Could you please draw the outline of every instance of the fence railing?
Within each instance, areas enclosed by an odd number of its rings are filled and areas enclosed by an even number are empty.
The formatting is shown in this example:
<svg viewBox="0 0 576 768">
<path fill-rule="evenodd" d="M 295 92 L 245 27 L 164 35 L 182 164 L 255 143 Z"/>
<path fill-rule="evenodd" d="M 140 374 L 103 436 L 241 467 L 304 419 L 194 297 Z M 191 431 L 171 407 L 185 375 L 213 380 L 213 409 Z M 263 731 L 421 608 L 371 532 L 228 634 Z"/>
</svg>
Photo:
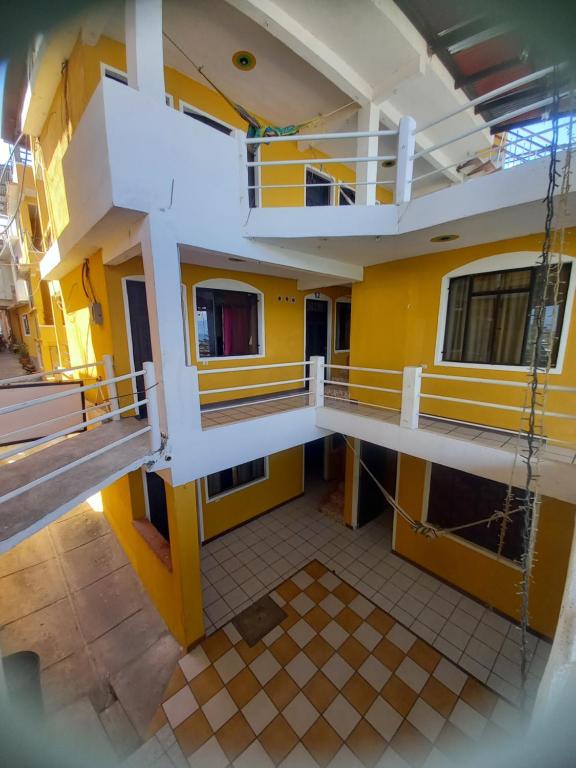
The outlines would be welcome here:
<svg viewBox="0 0 576 768">
<path fill-rule="evenodd" d="M 101 367 L 104 371 L 104 377 L 88 376 L 96 381 L 87 385 L 78 380 L 78 386 L 68 386 L 54 394 L 45 394 L 11 403 L 0 408 L 0 444 L 13 446 L 0 453 L 0 462 L 8 462 L 18 455 L 23 456 L 39 449 L 43 449 L 68 436 L 90 428 L 96 428 L 107 422 L 120 419 L 122 415 L 132 415 L 145 405 L 147 412 L 147 420 L 141 428 L 120 436 L 98 449 L 0 496 L 0 504 L 111 449 L 123 444 L 145 433 L 149 433 L 149 446 L 151 454 L 161 449 L 161 438 L 155 374 L 153 363 L 145 362 L 141 370 L 121 375 L 115 375 L 111 357 L 105 355 L 102 361 L 0 380 L 0 396 L 5 392 L 5 399 L 21 395 L 29 385 L 38 392 L 44 390 L 42 384 L 59 384 L 53 379 Z M 81 408 L 68 408 L 54 416 L 43 417 L 58 409 L 66 398 L 77 397 L 81 395 Z M 85 399 L 87 393 L 101 394 L 105 391 L 108 396 L 87 406 Z M 125 382 L 131 384 L 129 394 L 118 394 L 117 385 Z M 6 422 L 9 416 L 12 423 L 20 421 L 21 425 L 2 431 L 2 422 Z M 46 432 L 40 437 L 28 439 L 31 430 Z M 119 404 L 121 398 L 128 398 L 129 402 L 124 405 Z M 67 385 L 73 385 L 74 378 L 68 378 Z M 65 422 L 65 426 L 58 428 L 58 422 Z"/>
<path fill-rule="evenodd" d="M 446 165 L 441 164 L 439 151 L 449 149 L 453 158 L 455 145 L 480 133 L 511 122 L 527 114 L 545 109 L 553 104 L 554 96 L 544 97 L 488 120 L 479 120 L 473 128 L 448 136 L 440 141 L 417 147 L 417 142 L 423 142 L 423 134 L 466 112 L 476 112 L 480 105 L 488 105 L 494 100 L 552 75 L 555 67 L 547 67 L 492 90 L 425 124 L 419 125 L 409 116 L 400 118 L 398 130 L 355 131 L 246 138 L 247 154 L 248 188 L 252 194 L 274 189 L 351 188 L 355 191 L 355 199 L 348 199 L 346 204 L 376 205 L 376 188 L 389 186 L 394 189 L 394 203 L 407 203 L 412 197 L 412 184 L 442 174 L 461 181 L 474 178 L 481 173 L 507 169 L 515 165 L 542 157 L 549 153 L 550 141 L 543 131 L 539 138 L 540 146 L 534 146 L 521 153 L 514 151 L 514 146 L 522 146 L 515 135 L 501 134 L 479 152 L 463 153 L 456 161 Z M 273 147 L 288 142 L 312 142 L 321 146 L 323 141 L 357 141 L 357 153 L 338 156 L 283 158 L 261 160 L 254 158 L 254 152 L 259 146 Z M 347 166 L 356 171 L 356 180 L 335 179 L 327 178 L 325 182 L 306 184 L 306 178 L 300 183 L 282 183 L 281 179 L 258 180 L 257 171 L 276 169 L 281 173 L 282 168 L 293 166 L 309 167 L 320 171 L 336 164 Z M 396 138 L 396 151 L 380 154 L 378 146 L 380 137 Z M 433 166 L 431 170 L 414 175 L 414 162 L 425 159 Z M 380 164 L 396 166 L 394 179 L 383 179 Z M 560 99 L 569 95 L 566 90 L 560 94 Z"/>
</svg>

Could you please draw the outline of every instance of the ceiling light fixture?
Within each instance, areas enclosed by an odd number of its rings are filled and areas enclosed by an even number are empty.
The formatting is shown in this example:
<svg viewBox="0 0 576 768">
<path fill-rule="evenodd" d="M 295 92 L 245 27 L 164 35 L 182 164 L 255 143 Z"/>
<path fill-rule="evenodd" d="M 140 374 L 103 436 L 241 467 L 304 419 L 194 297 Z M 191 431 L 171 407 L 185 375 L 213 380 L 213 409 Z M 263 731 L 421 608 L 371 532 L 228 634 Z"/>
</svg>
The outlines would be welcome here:
<svg viewBox="0 0 576 768">
<path fill-rule="evenodd" d="M 246 262 L 246 259 L 241 258 L 237 257 L 228 257 L 228 260 L 231 262 L 243 263 Z"/>
<path fill-rule="evenodd" d="M 430 241 L 434 243 L 442 243 L 452 241 L 460 238 L 460 236 L 456 234 L 441 234 L 443 235 L 438 235 L 431 238 Z"/>
<path fill-rule="evenodd" d="M 390 159 L 382 162 L 381 165 L 382 167 L 387 168 L 395 167 L 396 165 L 396 160 L 394 159 Z"/>
<path fill-rule="evenodd" d="M 245 51 L 237 51 L 232 57 L 232 62 L 235 67 L 243 71 L 249 71 L 253 69 L 256 65 L 256 57 L 251 52 Z"/>
</svg>

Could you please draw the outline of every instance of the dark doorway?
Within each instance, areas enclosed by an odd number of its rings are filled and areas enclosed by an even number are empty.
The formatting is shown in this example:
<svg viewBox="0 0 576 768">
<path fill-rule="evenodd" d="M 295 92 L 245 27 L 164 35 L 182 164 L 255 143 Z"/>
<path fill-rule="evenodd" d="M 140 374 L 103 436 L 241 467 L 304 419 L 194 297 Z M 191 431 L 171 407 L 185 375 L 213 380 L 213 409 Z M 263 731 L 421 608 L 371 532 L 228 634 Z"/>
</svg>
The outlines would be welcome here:
<svg viewBox="0 0 576 768">
<path fill-rule="evenodd" d="M 360 455 L 362 460 L 379 482 L 393 498 L 395 494 L 397 469 L 397 452 L 368 442 L 361 442 Z M 391 508 L 381 491 L 372 478 L 361 464 L 359 471 L 358 500 L 357 525 L 361 527 L 379 515 Z"/>
<path fill-rule="evenodd" d="M 321 438 L 305 444 L 305 480 L 306 486 L 311 482 L 323 481 L 324 477 L 325 445 L 325 439 Z"/>
<path fill-rule="evenodd" d="M 169 531 L 167 505 L 165 484 L 162 478 L 156 472 L 145 472 L 146 491 L 148 502 L 148 512 L 150 521 L 167 542 L 170 540 Z"/>
<path fill-rule="evenodd" d="M 306 308 L 306 360 L 313 356 L 323 356 L 327 361 L 328 345 L 328 301 L 321 299 L 311 298 L 307 298 L 305 302 Z"/>
<path fill-rule="evenodd" d="M 126 290 L 130 324 L 133 362 L 134 370 L 142 370 L 144 362 L 152 361 L 152 352 L 150 331 L 145 282 L 140 280 L 126 280 Z M 138 396 L 138 400 L 145 398 L 145 388 L 144 379 L 141 375 L 136 381 L 136 389 Z M 145 418 L 147 414 L 146 405 L 138 407 L 138 414 L 139 418 Z"/>
</svg>

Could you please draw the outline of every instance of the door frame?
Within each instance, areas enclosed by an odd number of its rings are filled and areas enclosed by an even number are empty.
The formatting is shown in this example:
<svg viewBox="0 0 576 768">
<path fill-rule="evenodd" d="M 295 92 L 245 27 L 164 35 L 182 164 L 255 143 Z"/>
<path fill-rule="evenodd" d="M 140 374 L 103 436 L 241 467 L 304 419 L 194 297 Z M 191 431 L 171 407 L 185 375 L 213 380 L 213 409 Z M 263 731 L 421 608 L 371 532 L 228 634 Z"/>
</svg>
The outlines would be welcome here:
<svg viewBox="0 0 576 768">
<path fill-rule="evenodd" d="M 145 282 L 145 275 L 135 275 L 133 276 L 126 276 L 121 278 L 123 299 L 126 330 L 127 342 L 129 355 L 130 367 L 131 372 L 135 373 L 135 368 L 132 338 L 132 333 L 130 319 L 130 310 L 127 289 L 127 282 L 132 281 Z"/>
<path fill-rule="evenodd" d="M 303 340 L 304 358 L 302 359 L 306 360 L 306 330 L 307 308 L 307 301 L 312 300 L 323 301 L 327 303 L 327 353 L 325 363 L 328 364 L 331 362 L 332 344 L 332 301 L 330 297 L 319 292 L 313 292 L 304 296 L 304 338 Z"/>
</svg>

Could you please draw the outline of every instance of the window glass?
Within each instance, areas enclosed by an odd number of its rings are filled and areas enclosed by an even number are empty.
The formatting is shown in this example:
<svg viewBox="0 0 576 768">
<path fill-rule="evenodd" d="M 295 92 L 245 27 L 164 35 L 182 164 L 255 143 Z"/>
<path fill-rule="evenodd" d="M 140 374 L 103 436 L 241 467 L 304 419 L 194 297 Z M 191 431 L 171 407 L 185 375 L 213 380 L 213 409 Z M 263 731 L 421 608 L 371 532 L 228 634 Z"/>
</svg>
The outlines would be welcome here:
<svg viewBox="0 0 576 768">
<path fill-rule="evenodd" d="M 539 267 L 529 268 L 466 276 L 450 280 L 443 358 L 447 361 L 502 365 L 530 365 L 533 356 L 538 312 L 537 298 L 541 293 L 538 282 L 546 278 Z M 544 332 L 538 356 L 538 364 L 544 366 L 550 354 L 552 366 L 556 362 L 570 276 L 571 264 L 563 264 L 560 270 L 557 296 L 553 285 L 547 289 L 543 310 Z"/>
<path fill-rule="evenodd" d="M 227 135 L 231 135 L 232 129 L 224 124 L 206 115 L 197 112 L 189 108 L 184 108 L 183 111 L 186 115 L 200 122 L 213 128 L 218 131 Z"/>
<path fill-rule="evenodd" d="M 266 477 L 266 463 L 265 458 L 260 458 L 207 476 L 208 499 L 245 485 Z"/>
<path fill-rule="evenodd" d="M 106 68 L 105 71 L 105 77 L 116 81 L 126 85 L 128 84 L 128 78 L 127 74 L 116 71 Z"/>
<path fill-rule="evenodd" d="M 238 356 L 258 354 L 260 344 L 258 322 L 258 297 L 257 293 L 204 288 L 197 288 L 196 293 L 196 324 L 199 353 L 200 358 L 213 357 Z"/>
<path fill-rule="evenodd" d="M 336 340 L 335 349 L 339 351 L 348 351 L 350 346 L 351 302 L 336 301 Z"/>
<path fill-rule="evenodd" d="M 331 182 L 330 179 L 310 169 L 306 169 L 306 206 L 325 206 L 331 204 L 331 191 L 332 187 L 328 186 Z"/>
<path fill-rule="evenodd" d="M 355 190 L 349 187 L 342 187 L 342 185 L 339 189 L 339 205 L 354 205 L 355 203 L 356 194 Z"/>
<path fill-rule="evenodd" d="M 498 511 L 504 511 L 507 493 L 506 485 L 437 464 L 432 464 L 431 471 L 427 520 L 442 528 L 450 528 L 486 519 Z M 457 531 L 454 535 L 463 538 L 495 553 L 499 551 L 501 525 L 497 521 L 488 526 L 484 523 Z M 522 512 L 515 512 L 510 516 L 503 540 L 502 555 L 512 560 L 518 561 L 522 554 Z M 520 506 L 523 492 L 515 488 L 515 493 L 509 510 L 517 510 Z"/>
<path fill-rule="evenodd" d="M 152 524 L 163 537 L 166 541 L 170 541 L 165 483 L 161 476 L 153 472 L 145 472 L 146 491 L 148 500 L 148 505 L 149 519 Z"/>
</svg>

